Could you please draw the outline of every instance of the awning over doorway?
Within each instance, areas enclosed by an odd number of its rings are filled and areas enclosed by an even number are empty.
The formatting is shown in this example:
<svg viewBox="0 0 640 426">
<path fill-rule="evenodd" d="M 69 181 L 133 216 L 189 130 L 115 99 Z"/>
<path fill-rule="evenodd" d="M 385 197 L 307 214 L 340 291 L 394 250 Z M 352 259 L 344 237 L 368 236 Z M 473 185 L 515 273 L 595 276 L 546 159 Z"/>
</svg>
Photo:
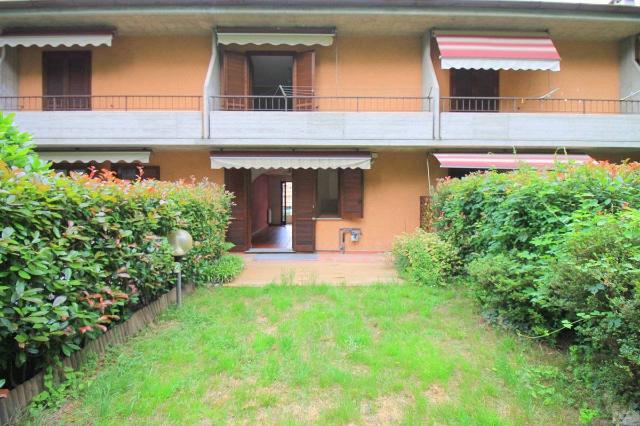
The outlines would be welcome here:
<svg viewBox="0 0 640 426">
<path fill-rule="evenodd" d="M 435 36 L 440 53 L 441 67 L 445 69 L 523 70 L 541 70 L 560 71 L 560 57 L 550 36 L 545 33 L 538 33 L 523 35 L 495 35 L 447 32 L 437 32 Z"/>
<path fill-rule="evenodd" d="M 435 156 L 443 168 L 484 169 L 516 169 L 525 164 L 540 169 L 551 169 L 557 161 L 563 163 L 569 162 L 584 163 L 595 161 L 589 155 L 565 155 L 543 154 L 516 154 L 470 153 L 436 153 Z"/>
<path fill-rule="evenodd" d="M 223 151 L 219 152 L 212 152 L 210 157 L 212 169 L 298 169 L 371 169 L 371 153 L 355 151 L 347 152 L 292 151 L 274 151 L 270 152 L 258 151 Z"/>
<path fill-rule="evenodd" d="M 113 35 L 110 31 L 103 33 L 84 33 L 62 34 L 57 33 L 53 34 L 39 33 L 41 34 L 28 34 L 0 35 L 0 47 L 32 46 L 43 47 L 47 46 L 54 47 L 65 46 L 63 47 L 82 46 L 100 46 L 102 45 L 111 46 Z"/>
<path fill-rule="evenodd" d="M 317 45 L 324 46 L 329 46 L 333 44 L 335 33 L 334 28 L 230 28 L 223 27 L 216 30 L 218 44 L 225 45 L 235 44 L 240 45 L 271 45 L 276 46 L 281 45 L 294 46 L 298 45 L 309 46 Z"/>
<path fill-rule="evenodd" d="M 41 159 L 56 163 L 73 163 L 77 162 L 86 163 L 95 162 L 100 163 L 108 161 L 115 163 L 121 162 L 128 163 L 140 163 L 145 164 L 149 162 L 150 151 L 42 151 L 38 153 Z"/>
</svg>

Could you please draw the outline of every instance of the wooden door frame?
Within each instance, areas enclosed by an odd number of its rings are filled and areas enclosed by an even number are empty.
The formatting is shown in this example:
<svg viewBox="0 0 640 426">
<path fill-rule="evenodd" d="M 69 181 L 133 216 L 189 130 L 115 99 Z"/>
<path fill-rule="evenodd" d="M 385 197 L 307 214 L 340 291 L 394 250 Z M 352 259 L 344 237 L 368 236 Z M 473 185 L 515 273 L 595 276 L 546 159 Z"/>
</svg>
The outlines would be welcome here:
<svg viewBox="0 0 640 426">
<path fill-rule="evenodd" d="M 227 186 L 226 174 L 233 171 L 238 172 L 245 172 L 244 183 L 243 181 L 246 200 L 245 201 L 244 215 L 246 224 L 244 232 L 245 246 L 241 247 L 236 245 L 231 251 L 237 251 L 242 252 L 250 250 L 252 246 L 251 219 L 251 169 L 225 169 L 225 186 Z M 233 215 L 233 206 L 231 212 Z M 228 229 L 227 234 L 228 236 Z"/>
</svg>

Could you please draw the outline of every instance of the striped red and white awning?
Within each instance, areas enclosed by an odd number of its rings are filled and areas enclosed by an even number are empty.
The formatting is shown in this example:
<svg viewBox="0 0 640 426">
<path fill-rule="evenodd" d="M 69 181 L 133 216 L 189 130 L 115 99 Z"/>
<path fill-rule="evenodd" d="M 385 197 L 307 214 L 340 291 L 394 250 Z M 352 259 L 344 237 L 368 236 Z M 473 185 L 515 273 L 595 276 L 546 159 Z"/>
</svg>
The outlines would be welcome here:
<svg viewBox="0 0 640 426">
<path fill-rule="evenodd" d="M 482 153 L 436 153 L 435 156 L 443 168 L 482 169 L 496 169 L 509 170 L 516 169 L 524 165 L 534 167 L 540 169 L 552 169 L 557 162 L 563 163 L 572 162 L 581 164 L 595 161 L 590 156 L 586 155 L 524 154 L 504 154 Z"/>
<path fill-rule="evenodd" d="M 441 67 L 447 69 L 532 70 L 541 70 L 560 71 L 560 57 L 551 39 L 547 34 L 518 36 L 442 33 L 438 33 L 435 35 L 440 53 Z"/>
</svg>

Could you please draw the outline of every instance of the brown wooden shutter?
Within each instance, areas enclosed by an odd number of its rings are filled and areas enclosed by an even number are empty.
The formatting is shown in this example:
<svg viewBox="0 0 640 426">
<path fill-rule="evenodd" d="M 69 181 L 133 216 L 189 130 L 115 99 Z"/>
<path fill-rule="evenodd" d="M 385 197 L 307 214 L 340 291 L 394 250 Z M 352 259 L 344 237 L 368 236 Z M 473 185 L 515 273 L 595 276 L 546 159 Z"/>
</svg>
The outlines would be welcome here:
<svg viewBox="0 0 640 426">
<path fill-rule="evenodd" d="M 360 169 L 342 169 L 340 175 L 340 203 L 341 217 L 346 218 L 363 218 L 363 171 Z"/>
<path fill-rule="evenodd" d="M 313 252 L 315 249 L 315 221 L 316 175 L 315 170 L 299 169 L 293 169 L 293 250 L 300 252 Z"/>
<path fill-rule="evenodd" d="M 227 231 L 227 241 L 236 245 L 231 251 L 245 251 L 249 249 L 251 245 L 251 227 L 249 209 L 249 204 L 251 177 L 250 170 L 242 169 L 225 169 L 225 184 L 226 190 L 234 194 L 233 204 L 231 213 L 232 218 Z"/>
<path fill-rule="evenodd" d="M 315 51 L 298 52 L 294 60 L 293 81 L 294 108 L 297 110 L 313 110 L 314 106 L 314 100 L 312 96 L 315 94 Z"/>
<path fill-rule="evenodd" d="M 67 59 L 67 88 L 66 93 L 69 97 L 69 109 L 80 110 L 85 110 L 90 109 L 91 79 L 91 52 L 69 52 Z"/>
<path fill-rule="evenodd" d="M 43 52 L 43 92 L 44 96 L 43 103 L 43 109 L 48 110 L 63 109 L 61 104 L 59 104 L 62 99 L 56 97 L 65 95 L 65 71 L 66 61 L 64 56 L 59 54 L 60 52 Z"/>
<path fill-rule="evenodd" d="M 250 81 L 248 61 L 246 54 L 237 52 L 225 51 L 223 55 L 223 61 L 222 74 L 223 84 L 222 91 L 225 96 L 232 96 L 232 98 L 226 98 L 222 103 L 223 110 L 244 110 L 248 109 L 249 103 L 249 99 L 246 97 L 250 95 Z"/>
<path fill-rule="evenodd" d="M 43 93 L 45 97 L 43 104 L 43 110 L 85 110 L 90 108 L 91 82 L 91 51 L 64 51 L 62 52 L 43 52 Z"/>
</svg>

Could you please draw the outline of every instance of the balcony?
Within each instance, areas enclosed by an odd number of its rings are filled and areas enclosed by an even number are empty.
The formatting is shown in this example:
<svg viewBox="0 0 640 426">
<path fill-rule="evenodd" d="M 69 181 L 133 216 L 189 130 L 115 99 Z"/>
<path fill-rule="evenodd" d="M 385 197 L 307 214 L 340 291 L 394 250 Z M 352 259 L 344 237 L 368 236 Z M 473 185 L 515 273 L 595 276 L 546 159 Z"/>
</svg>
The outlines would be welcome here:
<svg viewBox="0 0 640 426">
<path fill-rule="evenodd" d="M 34 139 L 38 145 L 48 147 L 76 145 L 81 146 L 125 146 L 193 144 L 196 140 L 201 143 L 202 133 L 202 96 L 128 96 L 48 96 L 0 97 L 0 110 L 15 113 L 15 121 L 19 128 L 32 134 Z"/>
<path fill-rule="evenodd" d="M 432 99 L 425 97 L 363 97 L 281 96 L 219 96 L 210 98 L 210 137 L 214 146 L 296 146 L 300 147 L 363 146 L 426 146 L 433 140 L 433 115 L 431 111 Z"/>
<path fill-rule="evenodd" d="M 183 146 L 242 147 L 361 147 L 480 148 L 640 148 L 640 101 L 504 97 L 494 98 L 365 97 L 273 96 L 221 96 L 208 98 L 206 103 L 201 96 L 84 96 L 0 97 L 0 110 L 15 113 L 15 120 L 20 128 L 32 134 L 40 147 L 140 147 Z"/>
<path fill-rule="evenodd" d="M 597 147 L 624 148 L 640 147 L 640 101 L 632 100 L 613 100 L 506 97 L 481 98 L 441 97 L 440 102 L 439 126 L 441 142 L 447 146 L 509 147 L 511 146 L 548 148 L 553 147 L 593 148 Z"/>
</svg>

